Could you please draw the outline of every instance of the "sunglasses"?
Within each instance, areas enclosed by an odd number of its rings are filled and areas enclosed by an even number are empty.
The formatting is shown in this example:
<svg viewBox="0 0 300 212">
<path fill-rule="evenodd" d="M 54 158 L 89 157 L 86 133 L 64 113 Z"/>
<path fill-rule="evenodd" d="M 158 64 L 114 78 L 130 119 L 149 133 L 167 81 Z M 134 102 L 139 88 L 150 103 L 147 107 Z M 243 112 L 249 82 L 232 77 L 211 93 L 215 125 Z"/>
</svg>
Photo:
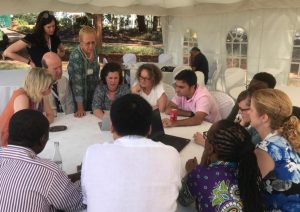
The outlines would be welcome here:
<svg viewBox="0 0 300 212">
<path fill-rule="evenodd" d="M 49 11 L 45 11 L 42 15 L 43 20 L 44 19 L 48 19 L 50 17 L 54 16 L 53 13 L 54 12 Z"/>
</svg>

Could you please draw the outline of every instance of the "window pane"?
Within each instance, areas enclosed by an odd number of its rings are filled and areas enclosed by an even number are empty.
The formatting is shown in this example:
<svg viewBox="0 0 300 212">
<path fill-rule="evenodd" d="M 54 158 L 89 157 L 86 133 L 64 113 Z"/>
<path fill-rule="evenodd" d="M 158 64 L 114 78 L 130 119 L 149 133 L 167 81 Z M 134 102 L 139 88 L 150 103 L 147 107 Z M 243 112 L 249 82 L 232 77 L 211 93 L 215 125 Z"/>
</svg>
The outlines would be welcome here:
<svg viewBox="0 0 300 212">
<path fill-rule="evenodd" d="M 232 44 L 226 44 L 226 46 L 227 54 L 231 56 L 232 54 Z"/>
<path fill-rule="evenodd" d="M 189 64 L 189 57 L 184 57 L 183 60 L 183 64 Z"/>
<path fill-rule="evenodd" d="M 232 29 L 231 29 L 228 34 L 226 38 L 226 42 L 227 58 L 227 67 L 240 67 L 246 69 L 247 67 L 247 57 L 248 41 L 248 37 L 246 31 L 246 30 L 241 27 L 236 27 Z"/>
<path fill-rule="evenodd" d="M 240 44 L 233 44 L 233 55 L 236 56 L 240 56 L 241 55 L 240 48 Z"/>
<path fill-rule="evenodd" d="M 226 42 L 232 42 L 232 36 L 231 38 L 230 34 L 228 34 L 226 40 Z"/>
<path fill-rule="evenodd" d="M 241 44 L 241 55 L 243 56 L 247 56 L 247 44 Z"/>
<path fill-rule="evenodd" d="M 299 64 L 291 64 L 290 74 L 291 73 L 296 74 L 297 76 L 299 69 Z"/>
<path fill-rule="evenodd" d="M 293 50 L 292 57 L 292 61 L 295 61 L 300 59 L 300 47 L 294 47 Z"/>
<path fill-rule="evenodd" d="M 240 69 L 241 68 L 247 70 L 247 59 L 241 59 Z"/>
<path fill-rule="evenodd" d="M 246 33 L 244 33 L 242 37 L 242 42 L 248 42 L 248 38 Z"/>
</svg>

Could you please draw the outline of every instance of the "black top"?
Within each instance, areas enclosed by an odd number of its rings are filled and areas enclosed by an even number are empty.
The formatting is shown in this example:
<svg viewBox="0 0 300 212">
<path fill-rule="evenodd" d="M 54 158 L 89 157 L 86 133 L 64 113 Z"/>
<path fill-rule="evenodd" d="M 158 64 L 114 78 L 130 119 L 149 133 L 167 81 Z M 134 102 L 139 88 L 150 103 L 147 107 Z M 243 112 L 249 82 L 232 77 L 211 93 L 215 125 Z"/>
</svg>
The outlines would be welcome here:
<svg viewBox="0 0 300 212">
<path fill-rule="evenodd" d="M 201 52 L 197 54 L 194 58 L 191 64 L 192 68 L 195 68 L 196 71 L 200 71 L 203 72 L 205 79 L 205 84 L 207 84 L 208 78 L 209 69 L 208 64 L 208 63 L 207 59 Z"/>
<path fill-rule="evenodd" d="M 61 42 L 60 38 L 58 36 L 54 35 L 50 37 L 51 41 L 51 51 L 49 48 L 46 42 L 42 45 L 38 42 L 37 41 L 33 34 L 28 34 L 21 40 L 28 44 L 30 44 L 30 47 L 27 47 L 27 50 L 29 54 L 31 59 L 37 68 L 38 67 L 42 67 L 41 61 L 44 54 L 50 51 L 57 53 L 57 50 Z"/>
</svg>

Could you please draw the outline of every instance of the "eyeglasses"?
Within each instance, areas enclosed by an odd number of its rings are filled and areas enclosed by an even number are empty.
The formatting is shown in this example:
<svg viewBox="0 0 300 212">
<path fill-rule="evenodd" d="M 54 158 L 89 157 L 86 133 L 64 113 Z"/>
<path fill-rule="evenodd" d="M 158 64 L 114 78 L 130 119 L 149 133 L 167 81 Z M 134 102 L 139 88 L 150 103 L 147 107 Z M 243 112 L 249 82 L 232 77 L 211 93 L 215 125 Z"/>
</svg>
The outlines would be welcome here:
<svg viewBox="0 0 300 212">
<path fill-rule="evenodd" d="M 139 80 L 151 81 L 150 80 L 152 79 L 150 78 L 139 76 Z"/>
<path fill-rule="evenodd" d="M 51 16 L 53 16 L 53 12 L 49 11 L 45 11 L 42 15 L 42 18 L 47 19 Z"/>
<path fill-rule="evenodd" d="M 239 110 L 242 112 L 245 112 L 251 109 L 249 108 L 240 108 L 239 106 Z"/>
<path fill-rule="evenodd" d="M 90 42 L 83 43 L 85 42 L 82 43 L 86 46 L 94 45 L 93 46 L 97 43 L 94 41 L 90 41 Z"/>
<path fill-rule="evenodd" d="M 204 131 L 202 134 L 204 139 L 207 140 L 207 137 L 208 131 Z"/>
</svg>

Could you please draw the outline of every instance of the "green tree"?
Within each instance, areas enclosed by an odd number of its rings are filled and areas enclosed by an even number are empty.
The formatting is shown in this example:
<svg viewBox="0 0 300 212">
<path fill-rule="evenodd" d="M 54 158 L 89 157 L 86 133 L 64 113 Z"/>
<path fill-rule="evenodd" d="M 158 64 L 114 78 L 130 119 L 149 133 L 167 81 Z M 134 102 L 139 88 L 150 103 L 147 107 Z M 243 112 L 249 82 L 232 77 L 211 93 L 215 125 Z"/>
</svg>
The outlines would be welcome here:
<svg viewBox="0 0 300 212">
<path fill-rule="evenodd" d="M 36 13 L 26 13 L 22 14 L 17 14 L 13 16 L 13 20 L 16 19 L 24 21 L 31 25 L 33 25 L 37 22 L 36 21 L 38 14 Z"/>
</svg>

